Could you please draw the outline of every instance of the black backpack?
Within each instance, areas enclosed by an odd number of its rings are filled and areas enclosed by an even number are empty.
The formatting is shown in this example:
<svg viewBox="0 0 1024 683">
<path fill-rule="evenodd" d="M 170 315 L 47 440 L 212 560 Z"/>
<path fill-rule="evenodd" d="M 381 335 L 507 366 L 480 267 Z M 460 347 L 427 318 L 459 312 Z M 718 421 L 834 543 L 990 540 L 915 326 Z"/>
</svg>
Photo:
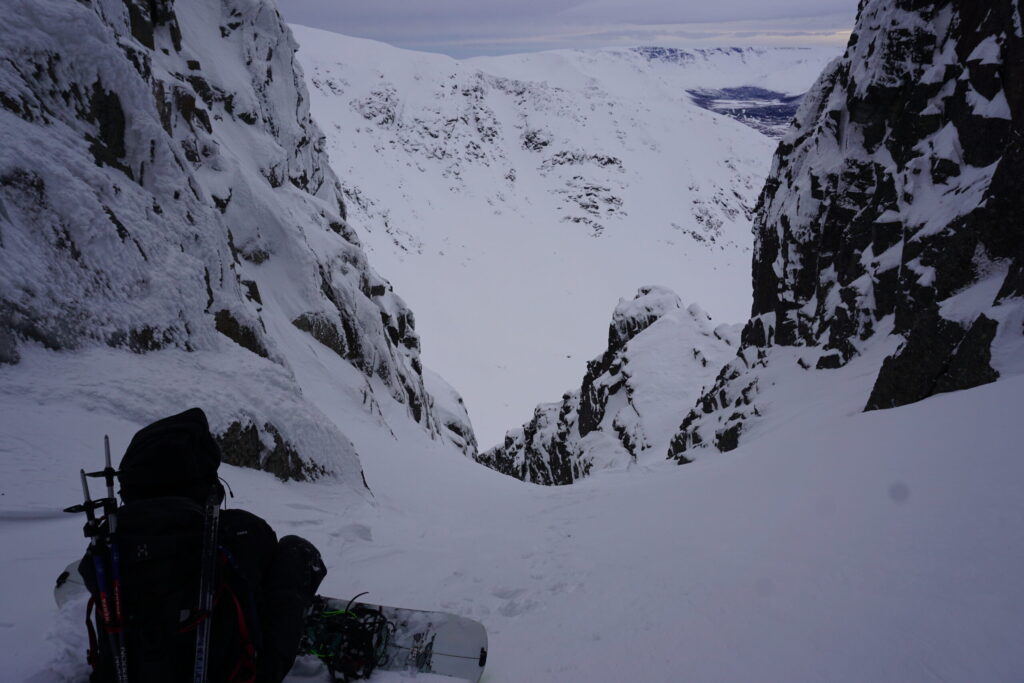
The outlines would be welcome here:
<svg viewBox="0 0 1024 683">
<path fill-rule="evenodd" d="M 210 618 L 211 629 L 207 680 L 213 683 L 252 681 L 255 676 L 255 641 L 259 636 L 252 575 L 237 565 L 229 549 L 218 543 L 214 606 L 210 615 L 198 611 L 200 572 L 203 554 L 204 503 L 210 491 L 222 497 L 223 493 L 217 475 L 221 455 L 202 411 L 196 408 L 151 424 L 136 434 L 123 457 L 118 475 L 123 503 L 117 510 L 117 532 L 110 540 L 118 545 L 120 584 L 123 623 L 116 626 L 127 654 L 126 668 L 129 680 L 148 683 L 174 683 L 193 680 L 197 633 L 203 621 Z M 90 622 L 90 661 L 93 666 L 92 683 L 117 681 L 117 637 L 112 637 L 97 608 L 95 628 Z M 101 599 L 94 555 L 101 555 L 111 592 L 112 559 L 110 549 L 102 544 L 91 546 L 79 568 L 97 605 Z"/>
<path fill-rule="evenodd" d="M 162 419 L 147 426 L 134 435 L 121 461 L 117 475 L 121 486 L 120 494 L 124 503 L 165 496 L 185 496 L 203 505 L 212 486 L 224 495 L 217 473 L 221 460 L 220 449 L 210 432 L 207 418 L 201 409 L 193 408 L 182 413 Z"/>
</svg>

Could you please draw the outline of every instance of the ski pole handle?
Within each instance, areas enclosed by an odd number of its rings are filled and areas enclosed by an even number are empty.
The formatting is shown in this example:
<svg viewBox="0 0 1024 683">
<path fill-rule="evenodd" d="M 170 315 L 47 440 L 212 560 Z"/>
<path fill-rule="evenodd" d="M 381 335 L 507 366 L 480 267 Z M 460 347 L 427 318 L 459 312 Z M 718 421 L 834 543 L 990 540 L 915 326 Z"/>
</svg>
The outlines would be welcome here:
<svg viewBox="0 0 1024 683">
<path fill-rule="evenodd" d="M 90 491 L 89 493 L 88 482 L 87 477 L 84 469 L 80 469 L 80 473 L 81 483 L 83 491 L 84 503 L 87 508 L 91 502 Z"/>
</svg>

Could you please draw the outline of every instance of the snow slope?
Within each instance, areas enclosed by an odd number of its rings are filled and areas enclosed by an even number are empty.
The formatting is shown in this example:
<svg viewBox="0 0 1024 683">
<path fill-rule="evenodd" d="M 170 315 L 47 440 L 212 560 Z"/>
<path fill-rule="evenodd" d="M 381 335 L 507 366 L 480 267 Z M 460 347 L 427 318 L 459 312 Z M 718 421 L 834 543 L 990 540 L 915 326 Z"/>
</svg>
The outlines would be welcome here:
<svg viewBox="0 0 1024 683">
<path fill-rule="evenodd" d="M 280 533 L 302 533 L 321 547 L 330 570 L 322 592 L 345 597 L 365 590 L 381 602 L 459 612 L 484 621 L 490 636 L 488 683 L 664 681 L 1009 681 L 1024 670 L 1024 583 L 1024 511 L 1018 491 L 1024 468 L 1017 446 L 1024 438 L 1018 403 L 1024 384 L 1021 376 L 888 411 L 859 412 L 871 387 L 878 359 L 860 357 L 833 373 L 782 373 L 762 395 L 785 417 L 728 455 L 681 466 L 664 463 L 636 468 L 627 476 L 601 472 L 571 487 L 533 487 L 478 466 L 406 420 L 396 420 L 393 441 L 368 421 L 354 423 L 338 412 L 326 414 L 353 437 L 374 495 L 364 502 L 327 483 L 280 482 L 268 474 L 225 466 L 236 504 L 266 517 Z M 111 413 L 84 392 L 68 391 L 78 377 L 58 353 L 33 351 L 0 382 L 0 536 L 4 610 L 0 625 L 0 680 L 44 682 L 84 680 L 82 604 L 58 614 L 50 594 L 54 576 L 84 545 L 78 520 L 57 511 L 78 498 L 76 468 L 96 464 L 103 432 L 121 449 L 140 423 Z M 404 407 L 387 398 L 383 415 L 404 414 Z M 326 409 L 327 392 L 310 390 L 311 399 Z M 50 367 L 60 372 L 63 380 L 41 381 Z"/>
<path fill-rule="evenodd" d="M 742 321 L 749 313 L 750 214 L 762 185 L 775 141 L 727 117 L 710 112 L 695 104 L 686 90 L 762 84 L 779 92 L 802 93 L 834 53 L 828 50 L 564 51 L 458 61 L 439 55 L 404 51 L 380 43 L 294 26 L 315 117 L 324 130 L 333 168 L 342 180 L 349 213 L 376 265 L 387 273 L 415 311 L 425 359 L 464 395 L 482 447 L 491 446 L 531 414 L 538 398 L 559 395 L 585 372 L 585 361 L 600 351 L 609 306 L 647 284 L 665 285 L 725 321 Z"/>
</svg>

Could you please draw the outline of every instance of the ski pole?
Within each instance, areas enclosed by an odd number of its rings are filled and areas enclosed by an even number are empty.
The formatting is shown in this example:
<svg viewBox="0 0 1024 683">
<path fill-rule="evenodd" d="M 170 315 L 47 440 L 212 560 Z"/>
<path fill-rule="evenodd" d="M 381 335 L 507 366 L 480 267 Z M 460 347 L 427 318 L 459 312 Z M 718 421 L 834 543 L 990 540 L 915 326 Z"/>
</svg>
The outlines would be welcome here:
<svg viewBox="0 0 1024 683">
<path fill-rule="evenodd" d="M 194 683 L 206 683 L 209 645 L 212 617 L 213 597 L 216 566 L 218 527 L 221 492 L 214 485 L 207 496 L 204 513 L 203 543 L 200 576 L 199 610 L 201 621 L 197 632 L 193 676 Z"/>
<path fill-rule="evenodd" d="M 109 534 L 109 548 L 111 556 L 111 568 L 114 603 L 114 612 L 119 626 L 123 629 L 125 625 L 123 616 L 120 563 L 119 543 L 117 539 L 117 505 L 113 483 L 115 472 L 111 464 L 111 460 L 109 436 L 104 436 L 105 461 L 105 468 L 102 473 L 105 480 L 107 491 L 107 497 L 104 501 L 105 514 L 107 519 Z"/>
<path fill-rule="evenodd" d="M 125 627 L 122 594 L 119 543 L 117 539 L 117 502 L 114 490 L 114 477 L 116 473 L 111 464 L 109 435 L 104 435 L 105 469 L 101 472 L 105 480 L 107 491 L 107 496 L 104 500 L 104 508 L 108 526 L 108 548 L 110 556 L 114 611 L 117 627 L 117 650 L 119 677 L 119 683 L 127 683 L 127 651 L 124 633 Z M 125 673 L 121 680 L 121 672 Z"/>
<path fill-rule="evenodd" d="M 81 509 L 69 508 L 69 512 L 85 511 L 87 518 L 85 533 L 90 539 L 90 547 L 99 594 L 99 608 L 103 629 L 107 632 L 112 655 L 115 661 L 115 667 L 118 683 L 128 683 L 126 653 L 122 635 L 114 624 L 110 603 L 107 578 L 99 541 L 99 522 L 95 516 L 95 509 L 106 501 L 92 501 L 89 491 L 87 477 L 85 470 L 80 470 L 84 499 Z"/>
</svg>

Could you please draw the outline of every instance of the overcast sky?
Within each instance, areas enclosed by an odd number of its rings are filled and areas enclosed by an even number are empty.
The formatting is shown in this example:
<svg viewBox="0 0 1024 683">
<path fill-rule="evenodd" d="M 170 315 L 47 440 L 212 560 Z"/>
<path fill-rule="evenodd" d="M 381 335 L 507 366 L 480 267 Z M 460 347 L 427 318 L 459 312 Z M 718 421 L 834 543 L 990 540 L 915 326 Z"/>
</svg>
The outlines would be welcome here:
<svg viewBox="0 0 1024 683">
<path fill-rule="evenodd" d="M 845 45 L 854 20 L 858 0 L 277 0 L 285 21 L 384 42 L 409 49 L 439 52 L 459 58 L 553 49 L 648 45 L 677 47 L 772 45 Z"/>
</svg>

